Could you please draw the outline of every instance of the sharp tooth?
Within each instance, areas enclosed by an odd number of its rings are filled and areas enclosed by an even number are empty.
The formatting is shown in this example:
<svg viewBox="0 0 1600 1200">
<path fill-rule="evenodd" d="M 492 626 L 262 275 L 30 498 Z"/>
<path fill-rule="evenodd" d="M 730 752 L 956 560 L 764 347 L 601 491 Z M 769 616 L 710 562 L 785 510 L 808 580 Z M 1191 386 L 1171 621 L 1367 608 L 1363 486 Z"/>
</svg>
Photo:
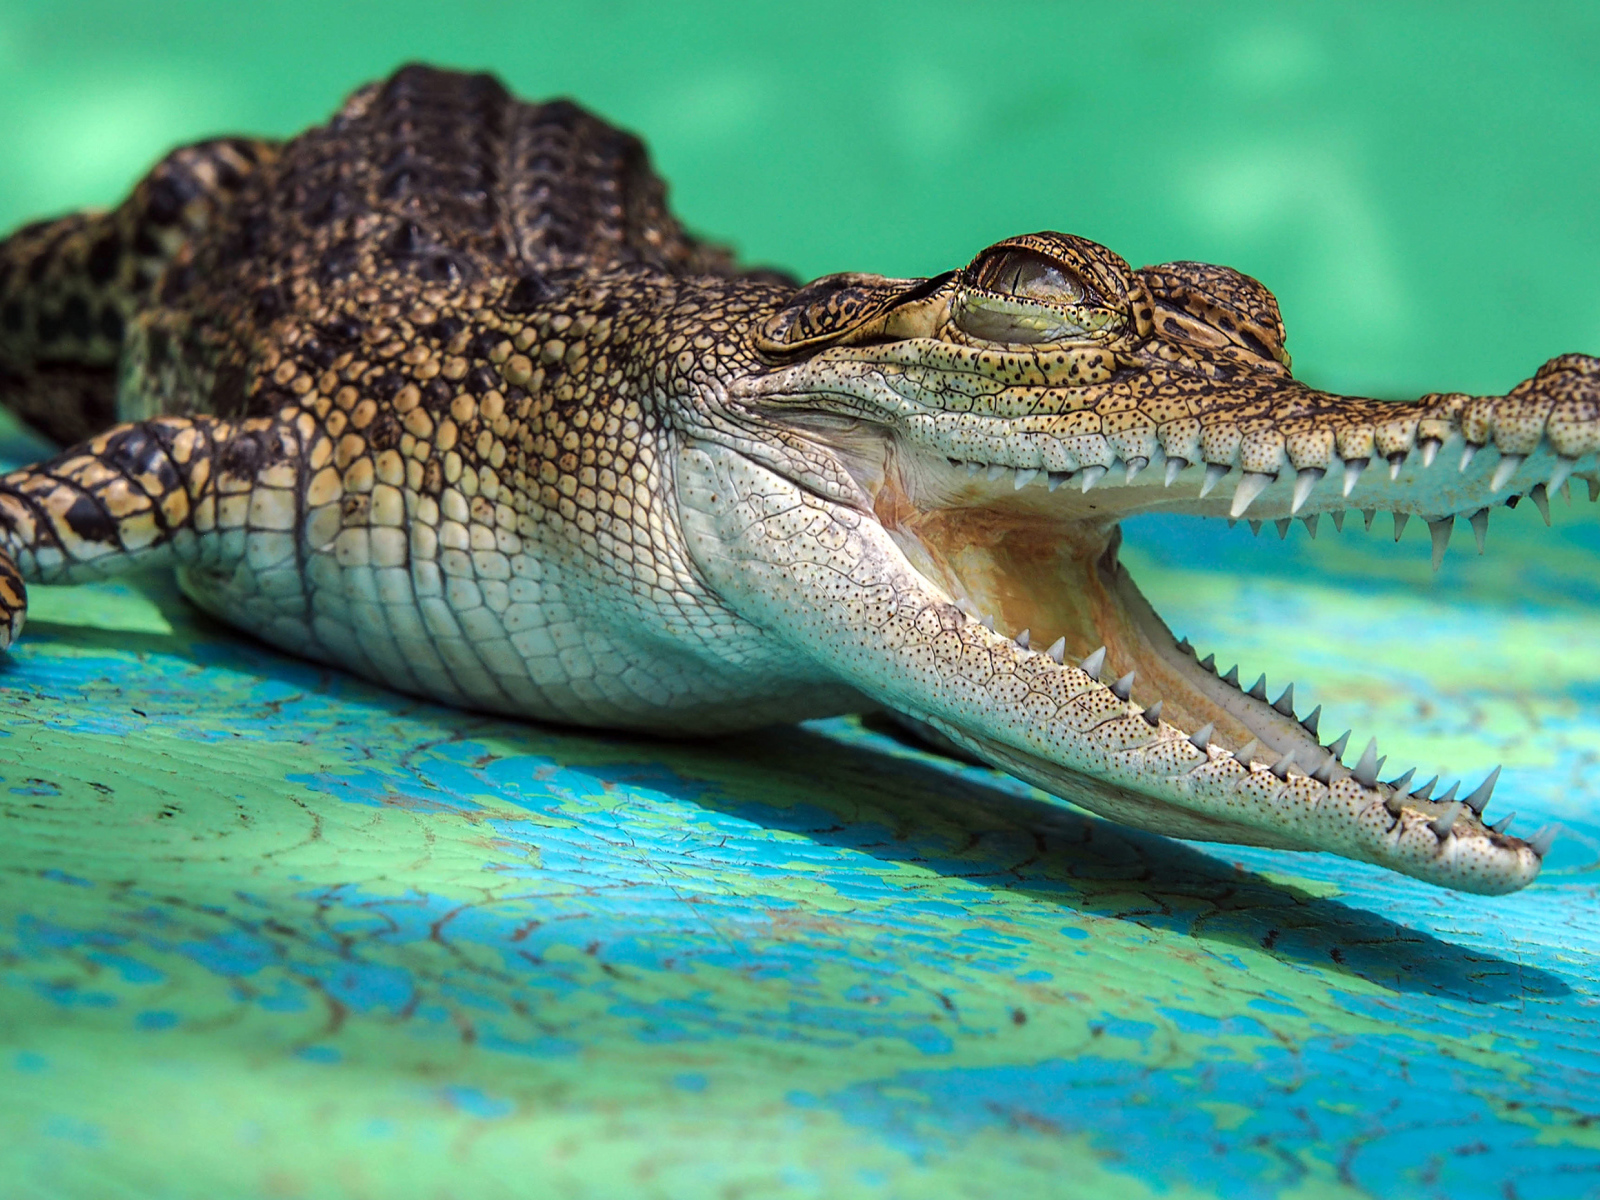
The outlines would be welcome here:
<svg viewBox="0 0 1600 1200">
<path fill-rule="evenodd" d="M 1267 701 L 1266 684 L 1266 677 L 1263 672 L 1252 687 L 1246 694 L 1263 702 Z"/>
<path fill-rule="evenodd" d="M 964 464 L 968 475 L 977 475 L 982 468 L 983 464 L 973 461 L 969 461 Z"/>
<path fill-rule="evenodd" d="M 992 482 L 997 481 L 1001 476 L 1011 469 L 1001 464 L 990 464 L 987 469 L 987 481 Z"/>
<path fill-rule="evenodd" d="M 1460 805 L 1456 803 L 1451 803 L 1442 814 L 1428 824 L 1430 828 L 1438 839 L 1442 841 L 1452 834 L 1457 819 L 1460 813 Z"/>
<path fill-rule="evenodd" d="M 1189 739 L 1190 743 L 1203 752 L 1207 749 L 1214 731 L 1214 723 L 1208 723 L 1195 732 Z"/>
<path fill-rule="evenodd" d="M 1166 462 L 1165 471 L 1165 487 L 1171 487 L 1177 477 L 1189 464 L 1185 459 L 1178 457 L 1169 457 Z"/>
<path fill-rule="evenodd" d="M 1291 518 L 1280 518 L 1275 523 L 1281 540 L 1285 539 L 1292 522 Z"/>
<path fill-rule="evenodd" d="M 1178 644 L 1178 648 L 1191 656 L 1196 656 L 1196 652 L 1190 643 L 1186 635 Z"/>
<path fill-rule="evenodd" d="M 1209 494 L 1228 473 L 1230 468 L 1227 464 L 1208 463 L 1205 472 L 1199 495 L 1201 499 Z"/>
<path fill-rule="evenodd" d="M 1110 685 L 1110 689 L 1117 698 L 1125 702 L 1130 698 L 1132 684 L 1135 678 L 1136 672 L 1131 671 Z"/>
<path fill-rule="evenodd" d="M 1107 467 L 1096 465 L 1084 467 L 1081 477 L 1081 492 L 1086 493 L 1092 489 L 1107 472 Z"/>
<path fill-rule="evenodd" d="M 1438 782 L 1439 778 L 1437 775 L 1410 793 L 1411 797 L 1419 800 L 1426 801 L 1431 794 L 1433 789 Z"/>
<path fill-rule="evenodd" d="M 1293 696 L 1294 686 L 1291 682 L 1277 700 L 1273 703 L 1272 707 L 1281 714 L 1292 719 L 1294 718 Z"/>
<path fill-rule="evenodd" d="M 1093 678 L 1097 678 L 1105 662 L 1106 654 L 1106 647 L 1102 646 L 1079 663 L 1081 669 Z"/>
<path fill-rule="evenodd" d="M 1452 515 L 1428 522 L 1432 543 L 1432 568 L 1435 572 L 1439 570 L 1452 533 L 1455 519 Z"/>
<path fill-rule="evenodd" d="M 1557 456 L 1547 488 L 1548 492 L 1555 492 L 1565 485 L 1569 477 L 1577 464 L 1577 459 L 1562 456 Z"/>
<path fill-rule="evenodd" d="M 1484 554 L 1489 517 L 1488 508 L 1481 508 L 1471 515 L 1469 522 L 1474 534 L 1477 550 L 1480 555 Z"/>
<path fill-rule="evenodd" d="M 1370 532 L 1376 513 L 1376 509 L 1364 509 L 1363 512 L 1365 532 Z"/>
<path fill-rule="evenodd" d="M 1491 493 L 1499 491 L 1507 485 L 1525 459 L 1526 455 L 1516 454 L 1505 454 L 1499 461 L 1491 479 Z"/>
<path fill-rule="evenodd" d="M 1422 464 L 1424 468 L 1430 468 L 1433 464 L 1442 442 L 1435 439 L 1426 439 L 1420 443 Z"/>
<path fill-rule="evenodd" d="M 1585 481 L 1587 485 L 1589 497 L 1589 501 L 1593 503 L 1600 499 L 1600 478 L 1594 477 L 1585 477 Z"/>
<path fill-rule="evenodd" d="M 991 614 L 987 614 L 981 617 L 980 622 L 983 626 L 993 632 L 995 625 L 995 617 Z"/>
<path fill-rule="evenodd" d="M 1393 481 L 1397 479 L 1406 458 L 1406 453 L 1402 452 L 1388 457 L 1390 479 Z"/>
<path fill-rule="evenodd" d="M 1370 458 L 1357 458 L 1346 461 L 1344 470 L 1343 483 L 1343 496 L 1348 498 L 1361 475 L 1369 464 Z"/>
<path fill-rule="evenodd" d="M 1530 848 L 1541 860 L 1547 856 L 1560 829 L 1559 825 L 1549 825 L 1540 830 L 1526 841 Z"/>
<path fill-rule="evenodd" d="M 1449 804 L 1455 802 L 1455 797 L 1460 785 L 1458 781 L 1452 784 L 1448 791 L 1439 797 L 1436 802 L 1440 804 Z"/>
<path fill-rule="evenodd" d="M 1315 468 L 1303 468 L 1297 474 L 1291 507 L 1291 513 L 1297 513 L 1309 497 L 1316 484 L 1323 478 L 1326 473 L 1325 469 Z"/>
<path fill-rule="evenodd" d="M 1511 824 L 1517 814 L 1513 811 L 1497 822 L 1486 826 L 1488 829 L 1497 834 L 1504 834 Z"/>
<path fill-rule="evenodd" d="M 1047 478 L 1047 484 L 1049 492 L 1053 492 L 1070 478 L 1070 474 L 1065 472 L 1049 472 Z"/>
<path fill-rule="evenodd" d="M 1198 665 L 1202 668 L 1214 674 L 1216 673 L 1215 658 L 1214 653 L 1209 653 L 1204 659 L 1199 661 Z"/>
<path fill-rule="evenodd" d="M 1314 738 L 1317 734 L 1322 707 L 1319 703 L 1300 723 L 1303 728 Z"/>
<path fill-rule="evenodd" d="M 1351 731 L 1347 730 L 1333 742 L 1328 744 L 1326 748 L 1333 755 L 1336 760 L 1341 760 L 1347 746 Z"/>
<path fill-rule="evenodd" d="M 1148 459 L 1143 457 L 1136 457 L 1126 460 L 1125 467 L 1124 484 L 1131 484 L 1137 476 L 1148 464 Z"/>
<path fill-rule="evenodd" d="M 1500 774 L 1501 769 L 1498 765 L 1475 790 L 1464 799 L 1464 803 L 1480 816 L 1484 811 Z"/>
<path fill-rule="evenodd" d="M 1050 645 L 1045 653 L 1058 664 L 1064 663 L 1065 639 L 1063 636 Z"/>
<path fill-rule="evenodd" d="M 1230 516 L 1239 517 L 1247 510 L 1252 502 L 1270 483 L 1274 482 L 1275 476 L 1257 472 L 1243 472 L 1237 487 L 1230 508 Z"/>
<path fill-rule="evenodd" d="M 1398 794 L 1390 794 L 1384 798 L 1383 805 L 1386 811 L 1392 816 L 1398 817 L 1402 814 L 1404 806 Z"/>
<path fill-rule="evenodd" d="M 1467 471 L 1477 452 L 1480 447 L 1469 442 L 1464 445 L 1459 467 L 1459 472 L 1464 473 Z"/>
<path fill-rule="evenodd" d="M 1248 520 L 1248 524 L 1252 531 L 1253 536 L 1259 536 L 1262 526 L 1262 521 L 1258 520 Z M 1230 520 L 1230 528 L 1235 522 Z"/>
<path fill-rule="evenodd" d="M 1281 780 L 1287 780 L 1288 769 L 1295 763 L 1295 753 L 1292 749 L 1271 766 L 1272 773 Z"/>
<path fill-rule="evenodd" d="M 1016 644 L 1021 648 L 1026 649 L 1030 648 L 1031 634 L 1029 629 L 1024 629 L 1014 639 Z"/>
<path fill-rule="evenodd" d="M 1317 769 L 1312 772 L 1310 777 L 1320 784 L 1327 786 L 1331 784 L 1333 771 L 1337 763 L 1336 758 L 1330 755 Z"/>
<path fill-rule="evenodd" d="M 1146 722 L 1153 728 L 1158 728 L 1160 723 L 1160 718 L 1163 705 L 1163 701 L 1159 700 L 1156 703 L 1143 711 L 1142 715 Z"/>
<path fill-rule="evenodd" d="M 1016 469 L 1013 484 L 1014 490 L 1021 490 L 1034 480 L 1039 473 L 1038 469 Z"/>
<path fill-rule="evenodd" d="M 1336 510 L 1331 514 L 1333 523 L 1337 532 L 1342 533 L 1345 516 L 1344 510 Z"/>
<path fill-rule="evenodd" d="M 1245 746 L 1235 753 L 1235 758 L 1248 766 L 1252 764 L 1253 756 L 1260 751 L 1261 746 L 1257 739 L 1252 738 Z"/>
<path fill-rule="evenodd" d="M 1229 684 L 1238 690 L 1240 686 L 1239 682 L 1238 667 L 1236 663 L 1226 674 L 1222 676 L 1222 681 Z"/>
<path fill-rule="evenodd" d="M 1416 768 L 1411 768 L 1401 776 L 1393 780 L 1389 781 L 1388 786 L 1395 789 L 1398 792 L 1403 792 L 1409 785 L 1415 773 Z"/>
<path fill-rule="evenodd" d="M 1307 530 L 1309 536 L 1312 540 L 1316 539 L 1320 514 L 1312 514 L 1301 519 Z"/>
<path fill-rule="evenodd" d="M 1371 738 L 1365 749 L 1357 765 L 1353 770 L 1353 775 L 1362 786 L 1370 789 L 1376 784 L 1377 774 L 1379 768 L 1376 752 L 1377 747 L 1376 738 Z"/>
<path fill-rule="evenodd" d="M 1540 513 L 1543 520 L 1547 527 L 1551 526 L 1551 521 L 1547 486 L 1542 483 L 1534 486 L 1528 494 Z"/>
<path fill-rule="evenodd" d="M 1404 529 L 1409 519 L 1410 514 L 1403 512 L 1396 512 L 1392 514 L 1394 519 L 1394 539 L 1397 543 L 1401 538 Z"/>
</svg>

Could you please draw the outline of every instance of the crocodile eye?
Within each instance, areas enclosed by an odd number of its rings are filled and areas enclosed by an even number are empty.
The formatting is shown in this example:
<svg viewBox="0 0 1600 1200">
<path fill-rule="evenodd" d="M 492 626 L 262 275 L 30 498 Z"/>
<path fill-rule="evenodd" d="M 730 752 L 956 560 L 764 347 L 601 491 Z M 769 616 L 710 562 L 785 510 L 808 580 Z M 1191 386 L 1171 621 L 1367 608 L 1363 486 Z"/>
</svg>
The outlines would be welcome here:
<svg viewBox="0 0 1600 1200">
<path fill-rule="evenodd" d="M 967 272 L 967 285 L 959 294 L 951 312 L 955 323 L 962 332 L 982 340 L 1010 344 L 1033 344 L 1069 340 L 1098 326 L 1090 316 L 1098 299 L 1066 265 L 1024 249 L 1009 248 L 984 257 Z"/>
<path fill-rule="evenodd" d="M 1062 266 L 1038 255 L 1022 250 L 1006 250 L 982 262 L 974 273 L 973 283 L 984 290 L 1019 298 L 1069 304 L 1081 302 L 1085 295 L 1085 287 Z"/>
</svg>

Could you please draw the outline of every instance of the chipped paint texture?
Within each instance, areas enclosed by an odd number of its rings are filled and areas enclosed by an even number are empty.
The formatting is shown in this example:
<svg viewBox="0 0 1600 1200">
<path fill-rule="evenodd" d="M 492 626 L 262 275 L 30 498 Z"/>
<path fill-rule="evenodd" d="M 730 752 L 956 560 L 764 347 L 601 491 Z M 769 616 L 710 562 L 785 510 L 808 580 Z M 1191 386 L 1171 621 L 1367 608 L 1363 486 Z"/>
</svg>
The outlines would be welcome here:
<svg viewBox="0 0 1600 1200">
<path fill-rule="evenodd" d="M 1421 543 L 1375 549 L 1357 531 L 1260 553 L 1247 532 L 1208 523 L 1203 553 L 1187 528 L 1135 522 L 1128 551 L 1177 630 L 1221 639 L 1276 677 L 1312 669 L 1326 702 L 1354 720 L 1406 716 L 1407 752 L 1517 765 L 1519 822 L 1558 817 L 1568 829 L 1537 884 L 1513 898 L 1471 901 L 1340 859 L 1187 846 L 1097 821 L 1001 775 L 906 749 L 843 720 L 699 745 L 568 733 L 426 705 L 260 648 L 207 623 L 162 583 L 37 590 L 30 638 L 0 670 L 0 1169 L 16 1195 L 321 1196 L 1386 1196 L 1600 1196 L 1600 985 L 1596 981 L 1595 693 L 1600 637 L 1586 573 L 1595 531 L 1559 511 L 1555 537 L 1506 537 L 1523 580 L 1577 580 L 1542 609 L 1501 599 L 1502 576 L 1476 563 L 1448 564 L 1434 590 L 1412 586 Z"/>
</svg>

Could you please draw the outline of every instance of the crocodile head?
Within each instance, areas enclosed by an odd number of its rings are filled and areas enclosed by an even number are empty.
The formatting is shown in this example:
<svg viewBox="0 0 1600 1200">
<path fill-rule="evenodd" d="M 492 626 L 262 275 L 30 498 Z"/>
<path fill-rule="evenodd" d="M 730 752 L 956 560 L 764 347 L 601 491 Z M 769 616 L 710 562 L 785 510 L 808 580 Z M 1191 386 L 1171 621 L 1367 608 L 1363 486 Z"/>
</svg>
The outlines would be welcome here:
<svg viewBox="0 0 1600 1200">
<path fill-rule="evenodd" d="M 1276 300 L 1259 282 L 1227 268 L 1184 262 L 1135 270 L 1109 250 L 1078 237 L 1041 232 L 986 248 L 967 267 L 924 281 L 851 274 L 822 278 L 790 295 L 754 335 L 763 366 L 729 388 L 742 422 L 761 426 L 764 468 L 798 492 L 717 475 L 705 486 L 742 496 L 743 523 L 701 558 L 777 565 L 748 588 L 741 605 L 779 628 L 799 627 L 856 686 L 990 762 L 1122 822 L 1177 836 L 1341 853 L 1462 890 L 1500 894 L 1535 878 L 1549 838 L 1518 839 L 1482 819 L 1492 779 L 1462 800 L 1405 778 L 1380 783 L 1376 745 L 1320 740 L 1317 713 L 1296 714 L 1292 690 L 1274 698 L 1176 640 L 1118 561 L 1119 520 L 1151 511 L 1274 522 L 1377 509 L 1429 522 L 1437 561 L 1459 517 L 1481 530 L 1488 507 L 1529 494 L 1540 505 L 1600 443 L 1600 359 L 1565 355 L 1501 398 L 1436 393 L 1407 404 L 1331 395 L 1294 380 Z M 822 555 L 783 549 L 799 529 L 834 548 Z M 809 611 L 775 612 L 781 590 Z"/>
</svg>

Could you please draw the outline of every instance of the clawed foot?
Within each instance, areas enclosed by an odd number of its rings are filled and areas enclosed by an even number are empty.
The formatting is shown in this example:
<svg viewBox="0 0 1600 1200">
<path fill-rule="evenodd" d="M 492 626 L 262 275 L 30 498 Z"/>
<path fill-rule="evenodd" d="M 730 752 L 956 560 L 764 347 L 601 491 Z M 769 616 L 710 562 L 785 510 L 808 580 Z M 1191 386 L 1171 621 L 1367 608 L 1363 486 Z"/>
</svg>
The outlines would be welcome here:
<svg viewBox="0 0 1600 1200">
<path fill-rule="evenodd" d="M 21 575 L 11 558 L 0 551 L 0 651 L 8 650 L 22 632 L 26 614 L 26 589 Z"/>
</svg>

